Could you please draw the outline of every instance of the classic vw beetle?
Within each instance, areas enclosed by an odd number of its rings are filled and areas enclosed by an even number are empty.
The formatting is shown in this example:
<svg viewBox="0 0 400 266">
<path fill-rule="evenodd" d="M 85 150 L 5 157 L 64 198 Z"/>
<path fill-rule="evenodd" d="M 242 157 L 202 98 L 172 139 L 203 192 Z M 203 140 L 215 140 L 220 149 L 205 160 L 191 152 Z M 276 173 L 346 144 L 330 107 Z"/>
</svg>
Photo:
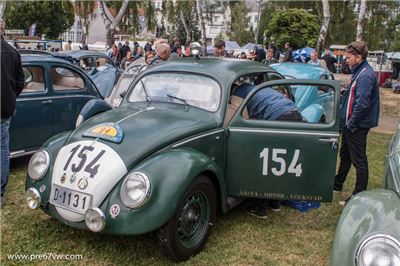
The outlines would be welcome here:
<svg viewBox="0 0 400 266">
<path fill-rule="evenodd" d="M 338 129 L 339 84 L 333 81 L 286 80 L 279 74 L 266 66 L 256 62 L 233 59 L 200 58 L 189 58 L 158 65 L 140 73 L 130 87 L 119 107 L 96 115 L 84 121 L 72 132 L 61 133 L 48 140 L 30 160 L 26 185 L 26 198 L 28 206 L 32 209 L 40 208 L 48 214 L 71 227 L 119 235 L 135 235 L 157 230 L 162 249 L 169 258 L 176 260 L 186 260 L 202 250 L 208 238 L 217 210 L 226 212 L 246 198 L 262 198 L 331 201 L 337 153 Z M 255 120 L 246 118 L 243 114 L 246 107 L 255 95 L 267 86 L 284 92 L 287 97 L 292 98 L 289 87 L 294 84 L 297 90 L 314 84 L 315 89 L 331 90 L 334 95 L 332 99 L 332 120 L 321 123 Z M 255 86 L 239 106 L 233 107 L 230 101 L 233 92 L 241 82 L 251 83 Z"/>
<path fill-rule="evenodd" d="M 382 265 L 395 266 L 400 265 L 400 123 L 396 133 L 393 137 L 389 147 L 389 151 L 385 161 L 385 165 L 383 181 L 383 189 L 368 190 L 358 194 L 349 201 L 344 209 L 338 222 L 334 239 L 331 258 L 331 265 L 349 266 L 352 265 L 363 266 Z"/>
</svg>

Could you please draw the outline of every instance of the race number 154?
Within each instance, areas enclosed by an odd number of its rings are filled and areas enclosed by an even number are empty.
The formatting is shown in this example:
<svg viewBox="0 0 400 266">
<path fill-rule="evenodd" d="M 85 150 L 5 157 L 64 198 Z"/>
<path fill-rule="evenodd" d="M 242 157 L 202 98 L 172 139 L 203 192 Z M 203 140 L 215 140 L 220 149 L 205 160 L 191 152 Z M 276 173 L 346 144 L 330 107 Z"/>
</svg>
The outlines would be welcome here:
<svg viewBox="0 0 400 266">
<path fill-rule="evenodd" d="M 268 175 L 269 168 L 273 174 L 277 176 L 281 176 L 286 173 L 293 174 L 297 177 L 301 176 L 302 172 L 302 164 L 298 162 L 300 154 L 300 150 L 298 149 L 295 150 L 291 161 L 288 168 L 285 159 L 287 153 L 287 149 L 274 149 L 264 148 L 260 154 L 260 158 L 263 159 L 263 164 L 262 175 Z M 277 166 L 270 169 L 269 160 L 270 155 L 272 160 L 270 161 L 275 162 L 273 165 L 279 164 Z"/>
</svg>

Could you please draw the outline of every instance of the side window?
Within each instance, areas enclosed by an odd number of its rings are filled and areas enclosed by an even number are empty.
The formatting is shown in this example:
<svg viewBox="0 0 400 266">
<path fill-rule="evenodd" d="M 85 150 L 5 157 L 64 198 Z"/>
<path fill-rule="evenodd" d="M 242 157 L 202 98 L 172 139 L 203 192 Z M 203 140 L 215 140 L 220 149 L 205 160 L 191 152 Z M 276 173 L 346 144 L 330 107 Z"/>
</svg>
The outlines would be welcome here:
<svg viewBox="0 0 400 266">
<path fill-rule="evenodd" d="M 53 86 L 53 90 L 57 91 L 74 90 L 82 90 L 85 88 L 83 79 L 76 73 L 73 72 L 73 71 L 63 67 L 57 66 L 53 66 L 51 69 L 51 74 Z"/>
<path fill-rule="evenodd" d="M 79 60 L 79 64 L 82 69 L 87 70 L 91 70 L 94 66 L 93 58 L 91 57 L 86 57 L 88 58 L 83 58 Z"/>
<path fill-rule="evenodd" d="M 45 82 L 44 71 L 42 67 L 36 66 L 25 66 L 27 67 L 23 67 L 24 76 L 25 80 L 24 87 L 22 93 L 31 93 L 44 92 L 45 90 Z"/>
<path fill-rule="evenodd" d="M 272 73 L 268 73 L 269 77 L 270 82 L 271 81 L 283 79 L 283 77 L 276 73 L 270 72 Z"/>
<path fill-rule="evenodd" d="M 101 67 L 104 65 L 109 64 L 109 65 L 113 65 L 112 61 L 110 59 L 101 57 L 98 57 L 96 60 L 96 68 Z"/>
<path fill-rule="evenodd" d="M 249 100 L 246 105 L 248 113 L 249 119 L 274 121 L 303 122 L 304 120 L 294 101 L 290 97 L 291 93 L 290 90 L 290 86 L 273 86 L 271 87 L 266 87 L 258 90 Z M 238 96 L 244 98 L 253 90 L 254 86 L 245 85 L 239 87 L 235 93 Z M 242 117 L 246 118 L 242 113 Z"/>
</svg>

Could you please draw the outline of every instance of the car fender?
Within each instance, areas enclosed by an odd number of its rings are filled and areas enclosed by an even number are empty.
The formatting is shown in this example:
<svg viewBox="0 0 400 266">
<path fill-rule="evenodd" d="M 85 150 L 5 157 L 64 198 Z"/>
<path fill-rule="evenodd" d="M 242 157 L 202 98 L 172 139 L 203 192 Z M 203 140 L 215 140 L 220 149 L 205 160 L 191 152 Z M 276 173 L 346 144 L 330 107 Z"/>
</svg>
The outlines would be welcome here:
<svg viewBox="0 0 400 266">
<path fill-rule="evenodd" d="M 378 190 L 371 190 L 362 192 L 353 197 L 346 205 L 341 215 L 336 228 L 331 257 L 331 265 L 334 266 L 351 266 L 355 265 L 355 258 L 358 247 L 364 239 L 375 234 L 387 234 L 399 240 L 400 240 L 400 195 L 393 191 L 380 189 Z"/>
<path fill-rule="evenodd" d="M 107 111 L 112 109 L 111 105 L 107 103 L 107 102 L 101 99 L 92 99 L 86 103 L 80 112 L 76 122 L 76 127 L 77 127 L 83 122 L 97 114 Z"/>
<path fill-rule="evenodd" d="M 314 104 L 310 105 L 302 111 L 301 112 L 302 116 L 309 122 L 313 123 L 317 123 L 320 122 L 321 117 L 326 114 L 325 113 L 324 108 L 319 104 Z"/>
<path fill-rule="evenodd" d="M 29 173 L 25 185 L 25 191 L 30 188 L 33 187 L 40 191 L 40 195 L 42 200 L 42 206 L 46 206 L 50 195 L 52 172 L 53 174 L 54 162 L 60 149 L 65 144 L 72 132 L 73 131 L 66 131 L 68 132 L 63 132 L 55 135 L 49 139 L 42 145 L 41 150 L 45 150 L 49 153 L 50 159 L 50 163 L 49 168 L 43 178 L 37 181 L 32 180 L 34 179 L 29 178 Z M 46 212 L 48 212 L 48 209 L 42 209 Z"/>
<path fill-rule="evenodd" d="M 221 195 L 216 197 L 220 200 L 223 211 L 227 209 L 226 200 L 226 188 L 223 178 L 223 174 L 221 170 L 210 157 L 193 149 L 185 148 L 180 149 L 167 150 L 157 154 L 146 160 L 129 172 L 139 171 L 145 173 L 149 176 L 151 189 L 148 201 L 144 206 L 136 210 L 129 209 L 123 203 L 120 197 L 121 185 L 125 177 L 120 181 L 113 190 L 108 198 L 108 202 L 102 204 L 101 208 L 105 208 L 107 220 L 107 224 L 105 230 L 114 234 L 140 234 L 152 231 L 160 227 L 168 221 L 174 213 L 179 202 L 189 186 L 196 177 L 202 174 L 210 177 L 215 186 L 216 193 Z M 120 211 L 117 217 L 112 218 L 110 213 L 112 208 L 115 204 L 119 205 Z"/>
</svg>

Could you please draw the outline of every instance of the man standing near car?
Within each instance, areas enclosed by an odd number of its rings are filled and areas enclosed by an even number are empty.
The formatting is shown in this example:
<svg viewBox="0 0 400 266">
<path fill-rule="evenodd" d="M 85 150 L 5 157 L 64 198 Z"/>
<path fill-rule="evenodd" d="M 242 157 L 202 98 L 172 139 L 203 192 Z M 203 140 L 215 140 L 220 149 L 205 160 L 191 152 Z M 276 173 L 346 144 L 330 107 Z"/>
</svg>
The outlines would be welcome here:
<svg viewBox="0 0 400 266">
<path fill-rule="evenodd" d="M 337 59 L 330 54 L 330 50 L 326 49 L 325 52 L 324 57 L 323 55 L 322 60 L 324 60 L 326 64 L 326 66 L 332 73 L 336 73 L 335 63 L 337 62 Z"/>
<path fill-rule="evenodd" d="M 351 82 L 343 97 L 343 100 L 340 112 L 340 128 L 342 137 L 342 141 L 340 151 L 340 163 L 337 175 L 335 177 L 334 191 L 341 192 L 352 163 L 356 170 L 356 183 L 353 191 L 352 196 L 362 191 L 367 189 L 369 175 L 368 172 L 368 162 L 366 152 L 367 135 L 370 129 L 378 125 L 380 100 L 379 99 L 379 88 L 377 79 L 373 70 L 366 60 L 368 53 L 367 45 L 362 41 L 357 41 L 349 44 L 345 50 L 346 61 L 350 66 L 352 74 Z M 341 205 L 345 205 L 351 197 L 351 196 L 344 201 L 340 202 Z"/>
<path fill-rule="evenodd" d="M 21 62 L 21 58 L 18 52 L 4 40 L 3 35 L 4 27 L 4 23 L 2 19 L 0 19 L 1 45 L 1 207 L 5 203 L 4 196 L 7 183 L 8 183 L 9 167 L 9 127 L 11 118 L 14 113 L 16 104 L 16 98 L 22 91 L 24 84 L 24 75 Z"/>
</svg>

